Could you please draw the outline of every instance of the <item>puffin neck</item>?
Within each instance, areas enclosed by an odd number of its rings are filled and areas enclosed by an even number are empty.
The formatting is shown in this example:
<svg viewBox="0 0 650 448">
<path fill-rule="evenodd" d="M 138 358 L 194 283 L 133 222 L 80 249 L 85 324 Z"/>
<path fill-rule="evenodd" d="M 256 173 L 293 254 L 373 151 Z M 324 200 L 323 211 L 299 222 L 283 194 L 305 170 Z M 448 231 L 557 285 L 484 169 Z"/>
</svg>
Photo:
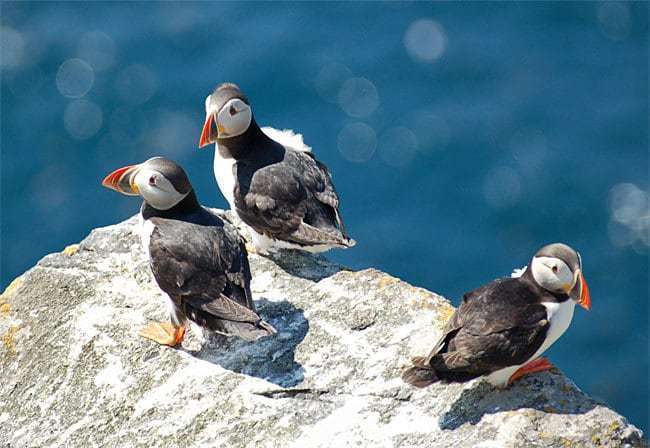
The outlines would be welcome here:
<svg viewBox="0 0 650 448">
<path fill-rule="evenodd" d="M 237 160 L 246 158 L 251 154 L 273 141 L 263 132 L 253 118 L 248 128 L 242 135 L 227 138 L 217 138 L 217 149 L 223 158 L 233 158 Z"/>
<path fill-rule="evenodd" d="M 182 215 L 189 214 L 201 209 L 200 204 L 193 189 L 181 200 L 181 201 L 169 209 L 165 210 L 160 210 L 153 207 L 145 201 L 142 206 L 141 212 L 143 217 L 145 220 L 153 217 L 174 218 Z"/>
</svg>

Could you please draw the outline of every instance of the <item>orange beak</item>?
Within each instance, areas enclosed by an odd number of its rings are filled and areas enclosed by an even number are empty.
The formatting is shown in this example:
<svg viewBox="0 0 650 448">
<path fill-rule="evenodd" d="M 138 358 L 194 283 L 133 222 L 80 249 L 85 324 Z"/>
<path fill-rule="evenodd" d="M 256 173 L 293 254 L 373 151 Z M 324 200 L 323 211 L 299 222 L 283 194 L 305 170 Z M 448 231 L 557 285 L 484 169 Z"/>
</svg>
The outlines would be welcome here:
<svg viewBox="0 0 650 448">
<path fill-rule="evenodd" d="M 591 302 L 589 289 L 586 281 L 581 271 L 579 274 L 580 290 L 580 299 L 578 300 L 578 304 L 587 310 L 591 310 Z"/>
<path fill-rule="evenodd" d="M 208 114 L 205 121 L 200 138 L 199 144 L 199 148 L 202 148 L 212 143 L 216 142 L 218 135 L 216 127 L 214 125 L 214 118 L 213 114 Z"/>
<path fill-rule="evenodd" d="M 141 165 L 131 165 L 120 168 L 107 175 L 102 182 L 103 186 L 126 195 L 138 195 L 139 191 L 137 186 L 134 182 L 135 175 L 140 166 Z"/>
<path fill-rule="evenodd" d="M 573 300 L 574 300 L 581 306 L 587 310 L 591 310 L 591 302 L 589 289 L 585 279 L 580 269 L 578 269 L 575 274 L 577 276 L 576 283 L 572 289 L 569 294 Z"/>
</svg>

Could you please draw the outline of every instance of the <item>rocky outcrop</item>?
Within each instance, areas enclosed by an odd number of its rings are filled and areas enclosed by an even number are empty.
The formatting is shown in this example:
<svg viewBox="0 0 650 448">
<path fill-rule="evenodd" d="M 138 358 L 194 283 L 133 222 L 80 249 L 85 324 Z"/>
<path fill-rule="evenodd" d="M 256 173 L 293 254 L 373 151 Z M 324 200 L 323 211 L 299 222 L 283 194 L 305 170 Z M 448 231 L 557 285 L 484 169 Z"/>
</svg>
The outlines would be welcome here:
<svg viewBox="0 0 650 448">
<path fill-rule="evenodd" d="M 256 447 L 379 447 L 642 446 L 642 433 L 614 411 L 584 394 L 558 370 L 525 377 L 507 390 L 496 390 L 483 382 L 415 389 L 400 382 L 400 371 L 411 356 L 427 352 L 453 309 L 446 299 L 374 269 L 352 271 L 315 256 L 289 252 L 270 258 L 250 255 L 254 278 L 252 287 L 260 314 L 278 330 L 278 335 L 253 343 L 214 337 L 204 341 L 193 329 L 180 350 L 162 347 L 137 336 L 137 330 L 149 320 L 167 318 L 163 297 L 154 283 L 136 234 L 136 219 L 94 231 L 79 245 L 46 257 L 15 281 L 0 298 L 0 447 L 101 447 L 202 446 Z"/>
</svg>

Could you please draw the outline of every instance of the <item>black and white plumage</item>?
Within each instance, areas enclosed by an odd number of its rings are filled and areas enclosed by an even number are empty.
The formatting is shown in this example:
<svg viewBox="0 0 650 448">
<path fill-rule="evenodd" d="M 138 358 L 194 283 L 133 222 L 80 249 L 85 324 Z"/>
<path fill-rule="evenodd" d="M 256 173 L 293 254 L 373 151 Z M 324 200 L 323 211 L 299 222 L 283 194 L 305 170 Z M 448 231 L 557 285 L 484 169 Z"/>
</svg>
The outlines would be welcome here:
<svg viewBox="0 0 650 448">
<path fill-rule="evenodd" d="M 162 324 L 155 324 L 146 328 L 141 335 L 168 345 L 175 345 L 181 342 L 188 319 L 206 330 L 253 340 L 275 333 L 273 327 L 262 320 L 255 310 L 250 289 L 251 275 L 245 245 L 234 226 L 201 207 L 186 175 L 182 168 L 168 159 L 156 157 L 141 164 L 122 168 L 108 175 L 102 184 L 127 195 L 138 194 L 144 198 L 140 213 L 142 242 L 156 281 L 169 298 L 170 308 L 171 328 Z"/>
<path fill-rule="evenodd" d="M 261 252 L 281 248 L 289 248 L 315 252 L 320 252 L 336 247 L 343 248 L 352 247 L 355 243 L 346 233 L 339 209 L 339 199 L 327 167 L 316 159 L 302 141 L 301 136 L 288 131 L 280 131 L 270 128 L 261 129 L 254 119 L 249 101 L 236 85 L 227 83 L 219 86 L 206 100 L 206 118 L 199 144 L 200 148 L 216 142 L 214 165 L 215 177 L 222 193 L 242 221 L 250 227 L 255 248 Z"/>
<path fill-rule="evenodd" d="M 589 291 L 583 276 L 581 260 L 577 252 L 564 244 L 556 243 L 544 247 L 534 256 L 529 266 L 520 277 L 498 279 L 465 294 L 460 305 L 445 326 L 442 337 L 427 356 L 415 358 L 413 362 L 414 366 L 404 372 L 403 380 L 418 387 L 424 387 L 438 381 L 447 382 L 464 382 L 483 376 L 493 385 L 503 387 L 523 374 L 550 368 L 550 363 L 540 357 L 566 330 L 570 324 L 576 302 L 587 309 L 591 306 Z"/>
</svg>

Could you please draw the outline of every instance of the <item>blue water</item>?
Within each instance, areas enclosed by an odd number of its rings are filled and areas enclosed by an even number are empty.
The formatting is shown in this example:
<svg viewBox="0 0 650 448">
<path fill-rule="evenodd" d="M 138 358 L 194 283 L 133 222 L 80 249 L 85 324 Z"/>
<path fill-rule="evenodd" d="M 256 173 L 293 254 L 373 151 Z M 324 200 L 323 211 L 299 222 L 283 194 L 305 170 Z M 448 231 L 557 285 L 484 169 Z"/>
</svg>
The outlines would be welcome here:
<svg viewBox="0 0 650 448">
<path fill-rule="evenodd" d="M 1 287 L 45 255 L 81 239 L 93 228 L 117 222 L 137 212 L 139 202 L 101 188 L 100 181 L 112 169 L 161 154 L 179 161 L 187 170 L 204 204 L 226 207 L 212 176 L 212 150 L 197 150 L 205 96 L 221 81 L 237 81 L 252 99 L 258 122 L 299 131 L 333 172 L 349 232 L 359 243 L 353 250 L 332 252 L 329 257 L 355 268 L 374 266 L 457 301 L 462 293 L 526 263 L 539 246 L 554 241 L 565 241 L 581 251 L 593 302 L 592 312 L 577 311 L 571 328 L 550 351 L 550 359 L 588 393 L 607 402 L 641 428 L 648 430 L 648 245 L 650 241 L 648 203 L 648 3 L 469 3 L 465 4 L 345 3 L 5 3 L 1 4 L 2 46 L 2 266 Z"/>
</svg>

